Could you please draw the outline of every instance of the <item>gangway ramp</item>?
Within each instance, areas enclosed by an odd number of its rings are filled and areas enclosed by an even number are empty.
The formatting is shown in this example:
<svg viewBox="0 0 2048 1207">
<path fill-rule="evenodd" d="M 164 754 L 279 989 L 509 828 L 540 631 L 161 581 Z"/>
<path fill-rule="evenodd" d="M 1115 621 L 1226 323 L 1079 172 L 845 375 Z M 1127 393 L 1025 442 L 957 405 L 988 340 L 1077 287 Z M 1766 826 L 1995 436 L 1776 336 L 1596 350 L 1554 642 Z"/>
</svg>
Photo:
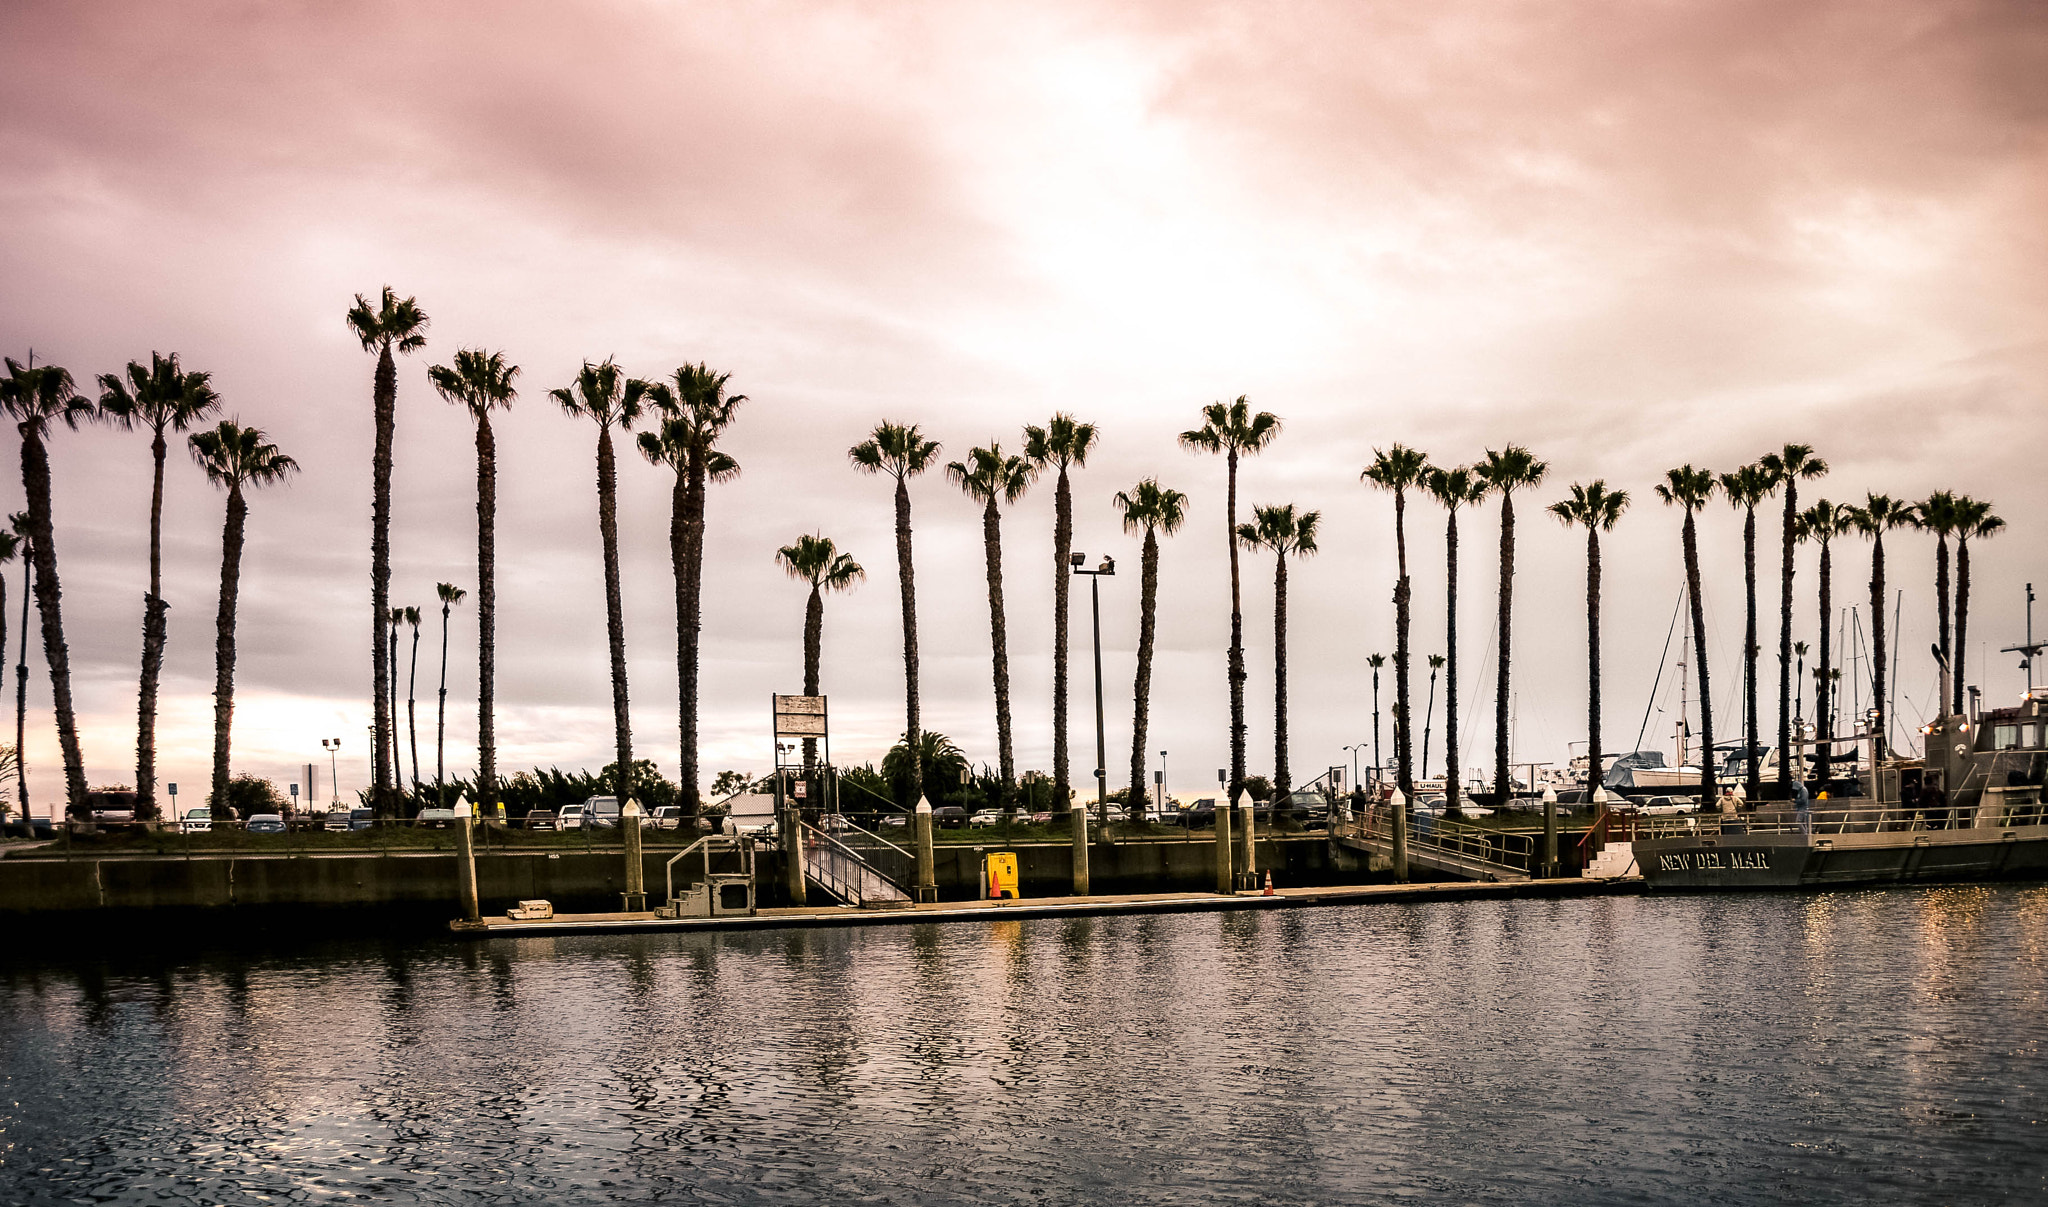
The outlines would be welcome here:
<svg viewBox="0 0 2048 1207">
<path fill-rule="evenodd" d="M 908 908 L 913 902 L 904 887 L 914 869 L 914 856 L 879 836 L 837 820 L 831 832 L 809 823 L 801 823 L 805 880 L 847 905 L 863 908 Z M 838 820 L 841 815 L 831 814 L 826 817 Z"/>
<path fill-rule="evenodd" d="M 1513 882 L 1530 880 L 1535 843 L 1531 836 L 1504 832 L 1421 814 L 1409 820 L 1407 856 L 1411 870 L 1420 869 L 1474 881 Z M 1347 848 L 1390 860 L 1393 850 L 1391 812 L 1383 805 L 1347 816 L 1331 818 L 1330 840 Z"/>
</svg>

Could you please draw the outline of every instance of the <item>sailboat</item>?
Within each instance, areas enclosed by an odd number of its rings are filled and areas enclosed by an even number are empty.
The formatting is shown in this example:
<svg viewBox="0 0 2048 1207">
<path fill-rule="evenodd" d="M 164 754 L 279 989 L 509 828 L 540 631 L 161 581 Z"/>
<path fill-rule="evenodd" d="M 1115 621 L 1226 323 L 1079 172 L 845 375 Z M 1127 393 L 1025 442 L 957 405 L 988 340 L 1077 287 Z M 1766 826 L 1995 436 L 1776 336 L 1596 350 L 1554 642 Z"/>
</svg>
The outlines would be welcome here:
<svg viewBox="0 0 2048 1207">
<path fill-rule="evenodd" d="M 1653 790 L 1701 786 L 1701 772 L 1699 767 L 1688 762 L 1690 750 L 1690 732 L 1688 719 L 1689 699 L 1689 646 L 1692 635 L 1689 615 L 1684 618 L 1678 667 L 1680 680 L 1680 711 L 1675 727 L 1676 760 L 1673 766 L 1638 765 L 1632 768 L 1633 785 L 1638 789 Z M 1712 752 L 1703 752 L 1710 758 Z"/>
</svg>

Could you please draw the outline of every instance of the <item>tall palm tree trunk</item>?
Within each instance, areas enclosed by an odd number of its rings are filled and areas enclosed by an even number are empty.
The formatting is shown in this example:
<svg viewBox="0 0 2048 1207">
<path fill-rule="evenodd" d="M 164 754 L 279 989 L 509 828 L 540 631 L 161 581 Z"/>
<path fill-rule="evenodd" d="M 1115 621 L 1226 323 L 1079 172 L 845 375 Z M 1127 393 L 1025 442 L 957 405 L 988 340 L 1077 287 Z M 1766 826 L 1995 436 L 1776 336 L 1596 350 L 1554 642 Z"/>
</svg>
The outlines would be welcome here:
<svg viewBox="0 0 2048 1207">
<path fill-rule="evenodd" d="M 1068 739 L 1069 649 L 1069 602 L 1071 585 L 1072 509 L 1069 480 L 1066 466 L 1062 462 L 1055 489 L 1054 607 L 1053 728 L 1054 812 L 1059 813 L 1070 809 L 1070 759 Z"/>
<path fill-rule="evenodd" d="M 216 673 L 211 806 L 218 811 L 227 808 L 229 782 L 234 683 L 236 616 L 240 570 L 247 507 L 239 482 L 229 488 L 224 533 L 220 593 L 216 627 Z"/>
<path fill-rule="evenodd" d="M 1781 587 L 1777 745 L 1779 755 L 1778 782 L 1789 800 L 1792 771 L 1791 724 L 1793 709 L 1793 638 L 1792 634 L 1794 591 L 1797 501 L 1796 474 L 1785 475 L 1784 487 L 1786 494 L 1781 537 Z"/>
<path fill-rule="evenodd" d="M 1156 624 L 1159 547 L 1155 528 L 1148 526 L 1142 548 L 1141 563 L 1141 609 L 1136 672 L 1134 683 L 1134 711 L 1130 800 L 1133 819 L 1137 818 L 1146 800 L 1146 754 L 1149 738 L 1149 698 L 1156 631 Z M 1166 808 L 1163 796 L 1157 803 L 1161 811 Z"/>
<path fill-rule="evenodd" d="M 1503 807 L 1512 797 L 1509 739 L 1513 556 L 1514 552 L 1514 516 L 1510 493 L 1502 492 L 1499 581 L 1499 643 L 1497 667 L 1495 757 L 1495 777 L 1496 805 Z"/>
<path fill-rule="evenodd" d="M 1936 555 L 1936 585 L 1939 646 L 1944 660 L 1948 662 L 1953 672 L 1957 664 L 1959 649 L 1951 644 L 1951 584 L 1949 551 L 1946 533 L 1940 533 L 1938 537 Z"/>
<path fill-rule="evenodd" d="M 608 635 L 618 771 L 616 790 L 621 805 L 632 799 L 633 777 L 630 723 L 616 511 L 616 465 L 610 425 L 601 425 L 598 452 L 599 521 L 603 548 Z"/>
<path fill-rule="evenodd" d="M 444 602 L 442 610 L 443 616 L 443 625 L 436 733 L 436 794 L 435 803 L 437 807 L 446 807 L 445 790 L 445 763 L 444 754 L 447 692 L 446 688 L 450 605 Z"/>
<path fill-rule="evenodd" d="M 1885 687 L 1887 672 L 1884 596 L 1885 586 L 1885 570 L 1881 531 L 1874 539 L 1870 591 L 1873 642 L 1872 659 L 1873 707 L 1878 718 L 1873 727 L 1870 791 L 1875 792 L 1877 763 L 1886 753 L 1889 719 L 1886 709 Z"/>
<path fill-rule="evenodd" d="M 1822 740 L 1814 747 L 1817 778 L 1825 785 L 1831 774 L 1832 734 L 1830 689 L 1832 614 L 1831 591 L 1831 548 L 1823 541 L 1820 551 L 1818 609 L 1819 613 L 1818 670 L 1816 677 L 1816 732 Z"/>
<path fill-rule="evenodd" d="M 19 644 L 19 657 L 16 667 L 17 687 L 16 746 L 17 760 L 17 790 L 24 820 L 29 816 L 30 799 L 26 778 L 25 735 L 26 698 L 28 687 L 27 653 L 29 637 L 29 607 L 32 596 L 31 579 L 34 568 L 32 535 L 23 550 L 23 572 L 22 607 Z"/>
<path fill-rule="evenodd" d="M 161 571 L 161 527 L 164 477 L 167 449 L 161 425 L 155 429 L 152 445 L 154 467 L 150 525 L 150 586 L 145 601 L 142 661 L 138 697 L 137 764 L 136 785 L 138 818 L 154 818 L 158 812 L 155 797 L 155 724 L 162 660 L 167 634 L 167 604 L 162 598 Z"/>
<path fill-rule="evenodd" d="M 1460 782 L 1458 708 L 1457 599 L 1459 562 L 1457 512 L 1453 508 L 1449 513 L 1446 532 L 1447 563 L 1446 646 L 1446 813 L 1453 818 L 1460 815 Z"/>
<path fill-rule="evenodd" d="M 1597 518 L 1588 527 L 1587 611 L 1588 615 L 1588 770 L 1587 795 L 1602 786 L 1603 776 L 1601 645 L 1600 611 L 1602 570 Z"/>
<path fill-rule="evenodd" d="M 389 698 L 389 714 L 392 720 L 390 732 L 390 753 L 393 794 L 402 799 L 406 795 L 403 785 L 403 761 L 399 734 L 396 727 L 398 704 L 396 681 L 398 636 L 398 622 L 394 619 L 390 626 L 387 643 Z M 412 804 L 417 809 L 417 801 Z"/>
<path fill-rule="evenodd" d="M 1957 547 L 1957 575 L 1955 591 L 1955 661 L 1952 668 L 1952 684 L 1953 700 L 1950 712 L 1962 713 L 1965 694 L 1965 671 L 1967 660 L 1966 641 L 1970 584 L 1970 569 L 1967 533 L 1959 536 Z"/>
<path fill-rule="evenodd" d="M 1756 666 L 1759 652 L 1756 580 L 1756 528 L 1754 507 L 1745 509 L 1744 541 L 1746 604 L 1746 626 L 1744 652 L 1744 689 L 1746 757 L 1745 794 L 1753 802 L 1760 796 L 1761 774 L 1757 753 L 1759 744 L 1758 693 Z"/>
<path fill-rule="evenodd" d="M 408 727 L 410 755 L 412 764 L 412 785 L 415 796 L 419 793 L 421 785 L 416 720 L 416 704 L 415 693 L 417 673 L 417 661 L 420 636 L 418 626 L 413 626 L 406 708 Z"/>
<path fill-rule="evenodd" d="M 1246 738 L 1244 687 L 1247 678 L 1242 641 L 1241 585 L 1235 515 L 1238 457 L 1233 448 L 1227 455 L 1227 500 L 1226 517 L 1229 554 L 1231 598 L 1231 626 L 1227 668 L 1231 716 L 1230 749 L 1231 753 L 1229 790 L 1223 804 L 1234 801 L 1245 780 Z"/>
<path fill-rule="evenodd" d="M 1280 800 L 1291 788 L 1288 753 L 1287 674 L 1286 629 L 1287 625 L 1287 575 L 1286 552 L 1276 551 L 1275 592 L 1275 750 L 1274 804 L 1277 809 Z"/>
<path fill-rule="evenodd" d="M 694 687 L 691 674 L 694 651 L 694 639 L 689 630 L 689 606 L 688 469 L 686 464 L 678 468 L 671 494 L 671 519 L 669 537 L 676 606 L 679 734 L 680 759 L 683 765 L 678 778 L 685 795 L 685 809 L 693 815 L 696 811 L 695 798 L 690 792 L 695 779 L 691 765 L 694 753 Z"/>
<path fill-rule="evenodd" d="M 906 748 L 911 754 L 911 791 L 914 799 L 922 796 L 923 747 L 920 738 L 918 655 L 910 499 L 905 478 L 898 476 L 895 497 L 896 540 L 903 633 L 906 704 Z"/>
<path fill-rule="evenodd" d="M 64 637 L 61 613 L 61 591 L 56 569 L 51 504 L 51 475 L 46 446 L 40 433 L 31 428 L 23 432 L 21 452 L 25 490 L 29 507 L 30 540 L 34 570 L 34 592 L 41 619 L 45 657 L 52 683 L 54 707 L 65 774 L 67 806 L 72 815 L 82 814 L 86 807 L 87 787 L 84 775 L 71 690 L 67 645 Z"/>
<path fill-rule="evenodd" d="M 495 495 L 496 475 L 494 434 L 486 413 L 478 416 L 477 442 L 478 462 L 478 620 L 479 634 L 478 705 L 479 709 L 477 807 L 487 815 L 495 816 L 499 810 L 495 765 Z M 445 655 L 444 651 L 443 696 L 445 701 Z"/>
<path fill-rule="evenodd" d="M 806 608 L 804 636 L 804 693 L 808 696 L 817 696 L 821 693 L 820 676 L 822 648 L 822 630 L 823 610 L 821 585 L 813 582 Z M 806 782 L 810 782 L 816 779 L 817 743 L 816 738 L 805 738 L 803 752 Z M 820 797 L 813 797 L 810 803 L 815 807 L 821 803 Z"/>
<path fill-rule="evenodd" d="M 1001 806 L 1006 812 L 1014 807 L 1015 770 L 1002 569 L 999 498 L 993 490 L 985 504 L 983 520 L 986 573 L 991 623 L 992 670 L 997 722 L 1001 784 Z"/>
<path fill-rule="evenodd" d="M 1410 704 L 1410 609 L 1411 587 L 1406 560 L 1405 533 L 1405 491 L 1395 489 L 1397 550 L 1397 583 L 1395 597 L 1397 633 L 1396 652 L 1396 729 L 1395 734 L 1397 781 L 1400 791 L 1412 801 L 1414 794 L 1412 757 L 1413 748 Z"/>
<path fill-rule="evenodd" d="M 703 569 L 707 470 L 703 451 L 694 448 L 689 452 L 683 481 L 678 627 L 679 691 L 681 699 L 680 738 L 680 774 L 685 810 L 693 816 L 699 808 L 697 784 L 700 780 L 698 711 L 700 684 L 701 592 Z"/>
<path fill-rule="evenodd" d="M 1717 768 L 1714 757 L 1713 717 L 1706 645 L 1704 638 L 1704 614 L 1695 525 L 1692 511 L 1687 510 L 1683 528 L 1683 549 L 1690 604 L 1690 618 L 1693 626 L 1695 663 L 1698 680 L 1702 743 L 1701 770 L 1701 807 L 1713 807 L 1717 793 Z"/>
<path fill-rule="evenodd" d="M 395 364 L 388 341 L 381 348 L 374 378 L 373 396 L 374 412 L 372 572 L 373 651 L 373 802 L 380 817 L 395 817 L 396 803 L 392 798 L 393 771 L 388 750 L 395 730 L 388 698 L 390 670 L 387 631 L 389 607 L 391 488 L 395 419 Z"/>
</svg>

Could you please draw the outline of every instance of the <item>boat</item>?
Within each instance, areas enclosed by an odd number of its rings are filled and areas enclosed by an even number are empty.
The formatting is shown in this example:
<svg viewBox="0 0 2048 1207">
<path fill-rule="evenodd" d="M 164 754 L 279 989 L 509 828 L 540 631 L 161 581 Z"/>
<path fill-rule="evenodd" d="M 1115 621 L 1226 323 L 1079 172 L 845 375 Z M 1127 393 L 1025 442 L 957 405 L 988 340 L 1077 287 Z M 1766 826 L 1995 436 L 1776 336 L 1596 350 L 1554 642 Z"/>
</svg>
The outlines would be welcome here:
<svg viewBox="0 0 2048 1207">
<path fill-rule="evenodd" d="M 1878 769 L 1847 782 L 1855 787 L 1848 795 L 1760 803 L 1754 808 L 1679 818 L 1624 819 L 1609 830 L 1630 842 L 1635 863 L 1651 889 L 1787 888 L 1965 880 L 2048 878 L 2048 807 L 2044 807 L 2042 781 L 2048 769 L 2048 691 L 2033 689 L 2015 706 L 1980 714 L 1948 714 L 1922 728 L 1921 757 L 1872 757 L 1860 767 Z M 1873 734 L 1852 735 L 1867 743 Z"/>
</svg>

